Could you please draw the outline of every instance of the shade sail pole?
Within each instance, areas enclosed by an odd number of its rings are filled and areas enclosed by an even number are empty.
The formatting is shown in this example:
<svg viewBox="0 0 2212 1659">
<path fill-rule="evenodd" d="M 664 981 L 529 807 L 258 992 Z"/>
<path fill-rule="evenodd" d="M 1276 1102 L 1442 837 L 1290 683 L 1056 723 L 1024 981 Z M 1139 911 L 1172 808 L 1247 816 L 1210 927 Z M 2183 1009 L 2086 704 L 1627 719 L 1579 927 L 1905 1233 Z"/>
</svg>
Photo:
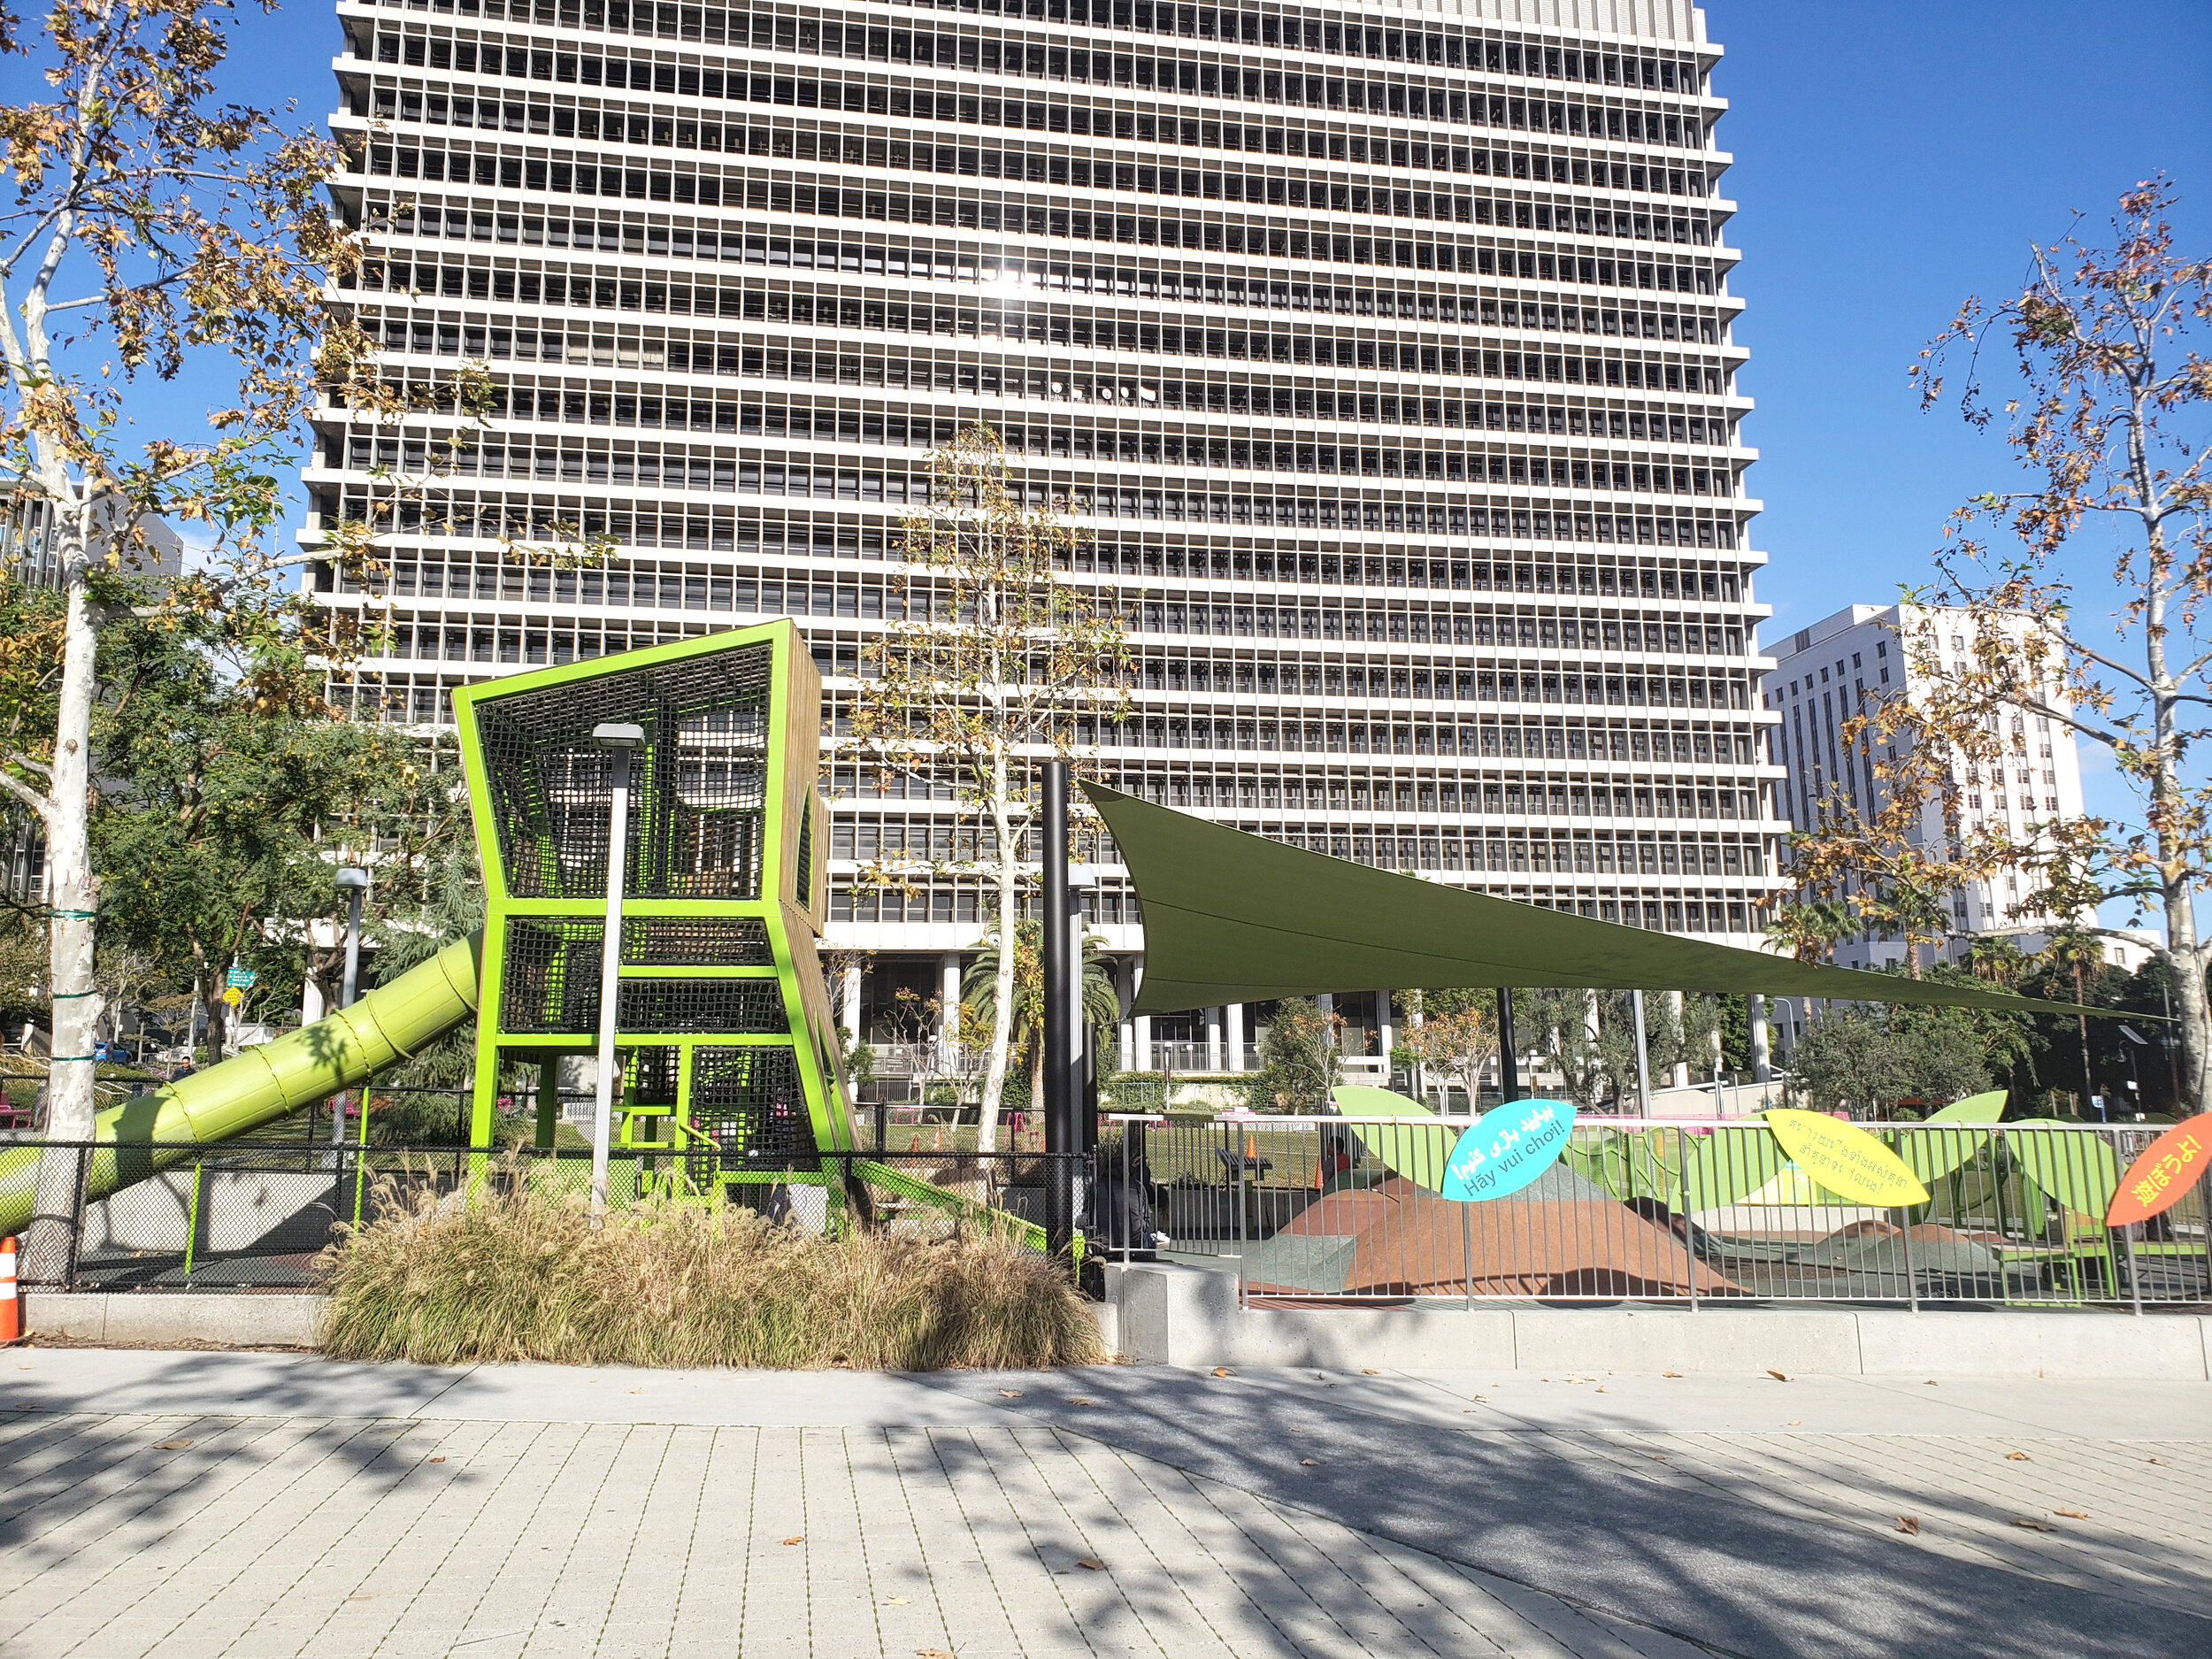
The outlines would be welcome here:
<svg viewBox="0 0 2212 1659">
<path fill-rule="evenodd" d="M 1502 1100 L 1513 1101 L 1520 1097 L 1517 1048 L 1513 1020 L 1512 993 L 1509 987 L 1500 986 L 1496 991 L 1500 1046 Z"/>
<path fill-rule="evenodd" d="M 1651 1116 L 1651 1108 L 1644 994 L 1640 988 L 1630 992 L 1634 1029 L 1638 1099 L 1640 1115 L 1647 1119 Z"/>
</svg>

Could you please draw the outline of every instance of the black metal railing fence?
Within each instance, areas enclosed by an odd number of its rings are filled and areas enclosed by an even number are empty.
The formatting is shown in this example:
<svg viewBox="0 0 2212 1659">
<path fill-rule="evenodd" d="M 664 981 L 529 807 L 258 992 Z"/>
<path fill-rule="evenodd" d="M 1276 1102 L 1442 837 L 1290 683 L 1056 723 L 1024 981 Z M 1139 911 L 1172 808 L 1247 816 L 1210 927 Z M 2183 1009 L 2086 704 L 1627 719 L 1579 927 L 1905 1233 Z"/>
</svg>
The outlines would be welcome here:
<svg viewBox="0 0 2212 1659">
<path fill-rule="evenodd" d="M 1128 1218 L 1098 1239 L 1109 1259 L 1145 1252 L 1236 1271 L 1244 1298 L 1274 1305 L 1505 1301 L 1793 1302 L 2200 1305 L 2212 1299 L 2212 1174 L 2200 1156 L 2181 1202 L 2147 1224 L 2109 1228 L 2102 1217 L 2130 1166 L 2164 1125 L 1866 1124 L 1921 1178 L 1930 1200 L 1908 1210 L 1855 1205 L 1816 1187 L 1754 1120 L 1578 1119 L 1564 1154 L 1530 1186 L 1505 1198 L 1458 1204 L 1437 1193 L 1446 1153 L 1468 1120 L 1227 1116 L 1202 1124 L 1133 1115 L 1110 1119 L 1099 1162 L 1102 1209 Z"/>
</svg>

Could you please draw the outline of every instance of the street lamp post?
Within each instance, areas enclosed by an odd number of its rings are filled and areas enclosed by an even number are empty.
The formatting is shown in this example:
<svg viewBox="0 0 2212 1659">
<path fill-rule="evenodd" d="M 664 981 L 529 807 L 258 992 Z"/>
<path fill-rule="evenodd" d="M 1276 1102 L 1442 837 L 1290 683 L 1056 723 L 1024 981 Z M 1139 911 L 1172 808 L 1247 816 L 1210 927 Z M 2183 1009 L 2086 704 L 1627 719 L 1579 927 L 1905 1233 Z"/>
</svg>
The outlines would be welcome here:
<svg viewBox="0 0 2212 1659">
<path fill-rule="evenodd" d="M 334 871 L 334 883 L 347 898 L 348 910 L 340 1007 L 349 1007 L 357 997 L 362 908 L 370 877 L 367 870 L 349 864 Z M 344 1144 L 344 1094 L 336 1097 L 330 1131 L 330 1144 L 334 1148 Z M 362 1105 L 365 1121 L 368 1102 L 365 1090 Z"/>
<path fill-rule="evenodd" d="M 611 776 L 605 919 L 603 934 L 589 1209 L 595 1226 L 602 1224 L 607 1201 L 612 1104 L 617 1070 L 616 1041 L 629 792 L 633 757 L 645 744 L 643 729 L 635 724 L 602 723 L 592 733 L 592 742 L 609 757 Z"/>
</svg>

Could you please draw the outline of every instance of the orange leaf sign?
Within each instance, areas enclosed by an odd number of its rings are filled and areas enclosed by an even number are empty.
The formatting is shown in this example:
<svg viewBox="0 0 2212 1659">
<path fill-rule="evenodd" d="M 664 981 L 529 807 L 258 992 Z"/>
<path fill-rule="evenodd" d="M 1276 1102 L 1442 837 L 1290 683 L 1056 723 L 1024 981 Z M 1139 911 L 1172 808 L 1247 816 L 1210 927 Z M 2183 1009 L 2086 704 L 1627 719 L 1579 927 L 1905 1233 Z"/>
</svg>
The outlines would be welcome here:
<svg viewBox="0 0 2212 1659">
<path fill-rule="evenodd" d="M 2205 1170 L 2208 1148 L 2212 1148 L 2212 1112 L 2188 1118 L 2167 1130 L 2132 1163 L 2121 1180 L 2107 1214 L 2106 1225 L 2116 1227 L 2145 1221 L 2171 1207 L 2197 1185 Z"/>
</svg>

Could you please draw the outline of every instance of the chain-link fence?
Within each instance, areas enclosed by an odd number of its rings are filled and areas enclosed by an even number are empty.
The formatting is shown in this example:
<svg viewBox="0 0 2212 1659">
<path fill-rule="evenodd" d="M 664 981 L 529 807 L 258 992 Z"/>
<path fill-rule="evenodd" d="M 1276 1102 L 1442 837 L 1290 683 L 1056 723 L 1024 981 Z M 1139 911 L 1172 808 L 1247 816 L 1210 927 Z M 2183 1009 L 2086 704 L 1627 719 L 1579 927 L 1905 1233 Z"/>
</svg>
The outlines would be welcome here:
<svg viewBox="0 0 2212 1659">
<path fill-rule="evenodd" d="M 557 1201 L 586 1202 L 592 1180 L 588 1148 L 332 1145 L 288 1141 L 219 1143 L 42 1143 L 0 1151 L 0 1179 L 35 1195 L 19 1262 L 25 1284 L 82 1291 L 303 1289 L 317 1282 L 317 1258 L 348 1229 L 399 1212 L 526 1189 Z M 608 1202 L 623 1210 L 668 1201 L 740 1204 L 818 1233 L 869 1225 L 941 1239 L 962 1229 L 992 1231 L 1041 1248 L 1056 1218 L 1079 1226 L 1092 1160 L 1085 1154 L 848 1151 L 769 1158 L 731 1156 L 707 1140 L 691 1148 L 615 1148 L 610 1156 Z"/>
<path fill-rule="evenodd" d="M 1100 1156 L 1099 1182 L 1125 1221 L 1099 1238 L 1110 1257 L 1145 1251 L 1237 1271 L 1245 1298 L 1273 1304 L 1546 1301 L 1903 1303 L 2200 1305 L 2212 1297 L 2211 1184 L 2200 1155 L 2181 1202 L 2146 1224 L 2108 1229 L 2103 1220 L 2126 1171 L 2163 1126 L 1865 1125 L 1921 1179 L 1930 1201 L 1905 1210 L 1855 1204 L 1819 1187 L 1757 1122 L 1579 1119 L 1560 1159 L 1517 1194 L 1469 1204 L 1440 1194 L 1445 1157 L 1465 1121 L 1256 1118 L 1196 1124 L 1142 1118 L 1115 1118 Z"/>
</svg>

